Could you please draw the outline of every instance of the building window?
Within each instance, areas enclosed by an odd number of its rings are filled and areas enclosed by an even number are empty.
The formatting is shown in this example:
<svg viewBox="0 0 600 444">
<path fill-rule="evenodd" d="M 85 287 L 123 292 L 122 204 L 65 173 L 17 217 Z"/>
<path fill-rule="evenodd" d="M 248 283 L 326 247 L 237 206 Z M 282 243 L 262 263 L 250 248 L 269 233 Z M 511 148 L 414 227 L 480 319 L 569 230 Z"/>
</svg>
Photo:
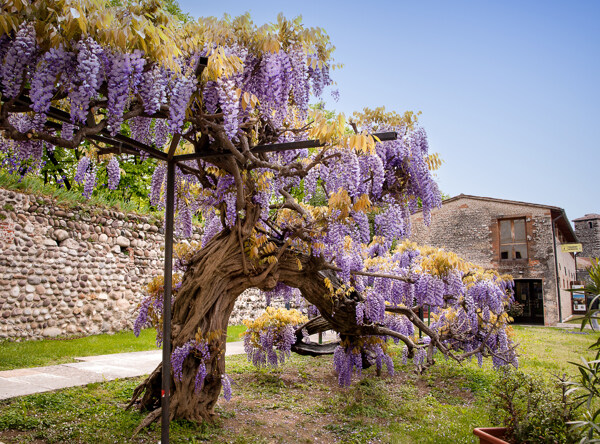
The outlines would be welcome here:
<svg viewBox="0 0 600 444">
<path fill-rule="evenodd" d="M 593 228 L 593 222 L 591 221 L 589 222 L 588 223 L 589 228 Z"/>
<path fill-rule="evenodd" d="M 500 258 L 504 260 L 527 259 L 527 244 L 525 218 L 521 219 L 514 219 L 500 220 Z"/>
</svg>

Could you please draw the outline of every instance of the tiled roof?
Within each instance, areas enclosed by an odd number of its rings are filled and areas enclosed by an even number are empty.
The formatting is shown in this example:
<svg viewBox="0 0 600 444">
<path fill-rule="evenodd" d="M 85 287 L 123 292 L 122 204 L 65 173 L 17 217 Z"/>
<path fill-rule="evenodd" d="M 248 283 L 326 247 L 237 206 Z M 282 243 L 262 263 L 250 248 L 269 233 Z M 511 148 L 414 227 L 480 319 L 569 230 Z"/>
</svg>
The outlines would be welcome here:
<svg viewBox="0 0 600 444">
<path fill-rule="evenodd" d="M 592 213 L 590 214 L 586 214 L 585 216 L 572 220 L 575 221 L 582 221 L 596 219 L 600 219 L 600 214 Z"/>
</svg>

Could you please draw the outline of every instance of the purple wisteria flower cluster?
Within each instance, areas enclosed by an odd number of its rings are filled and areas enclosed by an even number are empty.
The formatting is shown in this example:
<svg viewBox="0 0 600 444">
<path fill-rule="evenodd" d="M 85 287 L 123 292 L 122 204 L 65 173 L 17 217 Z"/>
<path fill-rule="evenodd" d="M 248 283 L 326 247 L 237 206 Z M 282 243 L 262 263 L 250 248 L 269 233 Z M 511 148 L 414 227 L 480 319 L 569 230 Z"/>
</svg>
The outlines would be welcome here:
<svg viewBox="0 0 600 444">
<path fill-rule="evenodd" d="M 482 357 L 491 354 L 495 366 L 512 364 L 518 365 L 513 343 L 508 334 L 508 318 L 505 312 L 513 301 L 511 278 L 464 262 L 454 254 L 430 247 L 420 247 L 405 241 L 390 252 L 378 250 L 374 253 L 370 245 L 364 245 L 359 252 L 360 272 L 346 277 L 358 297 L 355 307 L 356 313 L 356 325 L 367 327 L 383 327 L 397 334 L 362 337 L 354 338 L 354 343 L 341 346 L 336 350 L 334 363 L 341 386 L 349 385 L 353 371 L 360 373 L 364 359 L 370 356 L 379 368 L 382 362 L 389 363 L 388 368 L 393 365 L 384 344 L 391 340 L 398 344 L 401 337 L 414 342 L 413 361 L 419 370 L 425 368 L 426 347 L 441 346 L 453 352 L 472 354 L 480 363 Z M 439 341 L 435 345 L 427 335 L 420 341 L 414 341 L 415 325 L 408 315 L 416 316 L 419 309 L 429 313 L 430 324 L 428 328 Z M 268 348 L 256 351 L 252 350 L 252 359 L 264 359 L 268 354 Z M 271 338 L 265 330 L 264 339 L 257 345 L 269 347 Z M 288 289 L 281 283 L 272 292 L 284 294 Z M 332 298 L 339 297 L 338 293 L 332 293 Z M 329 234 L 329 240 L 334 238 L 335 234 Z M 337 275 L 344 277 L 343 271 Z M 342 249 L 337 254 L 344 254 Z M 369 344 L 368 351 L 364 344 Z"/>
<path fill-rule="evenodd" d="M 247 354 L 248 360 L 258 367 L 266 366 L 270 366 L 274 368 L 284 363 L 286 359 L 290 356 L 292 346 L 296 341 L 295 326 L 301 323 L 308 321 L 308 319 L 295 309 L 289 310 L 282 308 L 267 307 L 265 313 L 253 321 L 243 321 L 247 328 L 244 334 L 244 349 Z"/>
<path fill-rule="evenodd" d="M 195 383 L 195 389 L 196 393 L 200 392 L 204 383 L 207 373 L 207 369 L 206 365 L 211 357 L 208 341 L 195 339 L 187 342 L 181 346 L 175 348 L 171 355 L 171 359 L 174 377 L 177 380 L 181 382 L 184 362 L 191 353 L 196 359 L 200 361 L 196 372 Z"/>
<path fill-rule="evenodd" d="M 291 324 L 279 328 L 269 327 L 258 332 L 258 347 L 254 344 L 252 336 L 247 334 L 244 338 L 244 349 L 248 356 L 248 360 L 258 367 L 268 365 L 275 368 L 280 364 L 284 363 L 286 358 L 290 356 L 292 346 L 296 340 L 294 328 Z"/>
<path fill-rule="evenodd" d="M 210 361 L 213 357 L 211 353 L 210 341 L 197 335 L 195 339 L 193 339 L 174 349 L 171 355 L 171 358 L 174 380 L 181 381 L 183 377 L 185 361 L 191 356 L 193 364 L 198 366 L 195 371 L 194 386 L 195 393 L 200 393 L 205 383 L 208 372 L 208 368 Z M 232 395 L 231 385 L 231 381 L 228 375 L 224 374 L 220 376 L 224 398 L 229 401 Z"/>
<path fill-rule="evenodd" d="M 281 297 L 286 305 L 290 305 L 293 301 L 296 305 L 300 305 L 302 301 L 301 293 L 299 289 L 292 287 L 286 285 L 279 281 L 273 290 L 263 292 L 265 296 L 266 300 L 266 304 L 268 307 L 271 303 L 274 297 Z"/>
<path fill-rule="evenodd" d="M 0 137 L 0 150 L 5 154 L 0 165 L 5 168 L 11 174 L 19 173 L 22 177 L 30 173 L 36 173 L 43 167 L 44 163 L 42 156 L 45 149 L 51 153 L 55 147 L 52 144 L 38 140 L 7 140 Z M 24 114 L 14 114 L 9 116 L 8 120 L 19 132 L 26 132 L 35 128 L 36 122 L 34 118 Z"/>
<path fill-rule="evenodd" d="M 181 131 L 191 95 L 197 88 L 197 80 L 189 75 L 189 69 L 177 76 L 167 68 L 147 60 L 144 54 L 138 50 L 128 53 L 102 46 L 88 36 L 72 44 L 69 50 L 63 45 L 43 51 L 38 47 L 34 24 L 23 23 L 13 38 L 8 38 L 5 34 L 0 40 L 0 86 L 3 96 L 14 99 L 27 87 L 33 113 L 31 128 L 43 128 L 48 110 L 56 96 L 60 96 L 70 110 L 71 124 L 89 124 L 90 107 L 94 101 L 105 103 L 107 128 L 112 136 L 121 132 L 125 114 L 133 103 L 143 103 L 145 113 L 152 115 L 157 113 L 162 105 L 169 104 L 169 115 L 167 119 L 162 118 L 136 117 L 130 122 L 133 137 L 147 144 L 162 148 L 171 133 Z M 25 159 L 12 157 L 14 162 L 23 163 L 33 155 L 38 165 L 41 161 L 44 146 L 50 150 L 54 148 L 49 144 L 31 140 L 36 149 L 32 149 L 27 142 L 1 143 L 3 151 L 13 150 L 15 143 L 21 151 L 28 150 L 31 155 Z M 84 193 L 88 198 L 96 185 L 92 166 L 88 171 Z M 72 140 L 76 126 L 63 127 L 60 136 L 65 140 Z M 18 166 L 14 170 L 24 174 L 32 170 Z M 31 81 L 27 86 L 28 75 Z"/>
<path fill-rule="evenodd" d="M 363 367 L 365 361 L 370 365 L 376 365 L 377 372 L 380 373 L 385 363 L 389 376 L 394 376 L 394 364 L 392 358 L 387 352 L 387 347 L 384 340 L 378 337 L 361 338 L 355 343 L 344 341 L 335 349 L 333 362 L 334 368 L 338 375 L 338 382 L 341 387 L 348 387 L 351 383 L 352 376 L 355 372 L 360 378 Z"/>
<path fill-rule="evenodd" d="M 23 23 L 19 28 L 15 36 L 14 40 L 2 39 L 0 51 L 3 55 L 3 62 L 0 69 L 0 74 L 3 88 L 2 93 L 9 98 L 16 98 L 21 91 L 23 75 L 27 68 L 34 65 L 38 49 L 35 30 L 33 24 Z"/>
<path fill-rule="evenodd" d="M 73 180 L 77 183 L 83 184 L 84 187 L 83 196 L 88 199 L 91 197 L 93 191 L 96 184 L 96 176 L 97 168 L 93 161 L 87 156 L 83 156 L 80 160 L 77 167 L 76 173 Z"/>
<path fill-rule="evenodd" d="M 112 190 L 116 190 L 118 186 L 120 179 L 120 170 L 119 163 L 116 157 L 111 157 L 106 167 L 107 171 L 108 181 L 108 188 Z"/>
</svg>

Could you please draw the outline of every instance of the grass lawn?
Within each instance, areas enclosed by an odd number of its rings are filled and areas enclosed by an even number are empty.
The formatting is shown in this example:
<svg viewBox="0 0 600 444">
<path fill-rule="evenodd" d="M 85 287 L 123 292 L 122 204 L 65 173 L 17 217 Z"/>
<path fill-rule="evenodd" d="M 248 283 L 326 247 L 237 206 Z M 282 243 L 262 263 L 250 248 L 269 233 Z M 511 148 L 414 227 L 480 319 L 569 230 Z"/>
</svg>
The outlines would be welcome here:
<svg viewBox="0 0 600 444">
<path fill-rule="evenodd" d="M 231 356 L 227 358 L 227 371 L 233 383 L 233 397 L 230 403 L 221 398 L 216 407 L 219 417 L 215 424 L 192 424 L 185 421 L 175 421 L 171 426 L 172 443 L 310 443 L 315 442 L 364 443 L 373 442 L 398 443 L 477 443 L 472 431 L 473 427 L 494 425 L 488 411 L 490 390 L 496 376 L 488 362 L 480 369 L 474 362 L 461 365 L 442 359 L 424 375 L 414 375 L 411 364 L 403 366 L 398 352 L 395 358 L 396 376 L 375 377 L 373 369 L 365 370 L 361 378 L 356 377 L 351 388 L 338 388 L 330 357 L 315 358 L 295 356 L 279 370 L 257 370 L 247 362 L 245 356 Z M 157 443 L 160 438 L 160 426 L 155 424 L 132 439 L 131 432 L 144 416 L 139 412 L 122 409 L 140 378 L 120 380 L 0 401 L 0 441 L 7 443 Z M 520 366 L 528 373 L 541 372 L 551 379 L 550 373 L 568 373 L 575 376 L 575 369 L 566 362 L 577 359 L 579 355 L 592 357 L 586 348 L 598 338 L 598 333 L 579 334 L 551 328 L 515 327 L 515 338 L 521 345 Z"/>
<path fill-rule="evenodd" d="M 132 331 L 90 336 L 72 339 L 53 339 L 34 341 L 16 342 L 0 341 L 0 371 L 5 370 L 43 366 L 74 362 L 75 357 L 142 351 L 157 349 L 155 340 L 156 334 L 153 328 L 142 330 L 140 336 L 136 338 Z M 227 336 L 227 342 L 237 341 L 241 340 L 240 335 L 247 328 L 242 325 L 228 327 Z"/>
</svg>

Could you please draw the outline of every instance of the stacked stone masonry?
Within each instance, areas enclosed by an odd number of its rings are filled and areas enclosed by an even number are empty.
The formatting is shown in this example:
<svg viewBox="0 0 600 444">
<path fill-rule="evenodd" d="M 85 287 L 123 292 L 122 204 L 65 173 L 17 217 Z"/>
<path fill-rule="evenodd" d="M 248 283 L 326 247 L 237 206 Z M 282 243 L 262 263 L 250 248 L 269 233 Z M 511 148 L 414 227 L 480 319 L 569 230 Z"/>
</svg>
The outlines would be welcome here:
<svg viewBox="0 0 600 444">
<path fill-rule="evenodd" d="M 579 256 L 586 257 L 600 258 L 600 215 L 596 214 L 589 214 L 574 221 L 576 235 L 583 246 L 583 250 Z"/>
<path fill-rule="evenodd" d="M 86 206 L 64 207 L 49 198 L 0 189 L 0 337 L 13 340 L 62 336 L 77 336 L 113 332 L 132 329 L 137 306 L 144 295 L 143 288 L 153 277 L 162 273 L 164 258 L 164 239 L 160 221 L 151 217 Z M 239 297 L 230 320 L 230 324 L 239 324 L 243 319 L 254 318 L 265 309 L 265 299 L 257 289 L 250 289 Z M 201 234 L 196 232 L 192 238 L 198 240 Z"/>
</svg>

